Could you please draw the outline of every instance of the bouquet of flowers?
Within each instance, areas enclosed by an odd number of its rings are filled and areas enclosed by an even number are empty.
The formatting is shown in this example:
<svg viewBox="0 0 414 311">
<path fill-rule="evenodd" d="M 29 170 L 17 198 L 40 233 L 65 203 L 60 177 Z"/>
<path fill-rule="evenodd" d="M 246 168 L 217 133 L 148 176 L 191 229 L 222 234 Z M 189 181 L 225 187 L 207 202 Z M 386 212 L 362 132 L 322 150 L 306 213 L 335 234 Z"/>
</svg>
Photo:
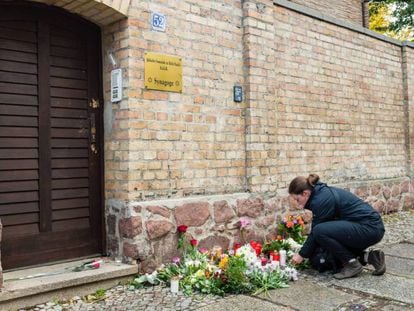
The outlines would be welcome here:
<svg viewBox="0 0 414 311">
<path fill-rule="evenodd" d="M 292 215 L 288 215 L 279 223 L 278 228 L 278 232 L 283 238 L 287 238 L 289 237 L 291 238 L 300 244 L 303 244 L 306 239 L 303 235 L 304 226 L 304 222 L 302 218 L 302 216 L 298 215 L 296 216 Z"/>
<path fill-rule="evenodd" d="M 263 292 L 267 293 L 271 289 L 287 287 L 289 280 L 297 280 L 297 272 L 295 268 L 288 265 L 281 267 L 278 261 L 264 253 L 261 244 L 255 241 L 243 245 L 239 245 L 230 251 L 224 251 L 217 245 L 211 250 L 197 248 L 197 240 L 186 241 L 185 233 L 188 227 L 181 226 L 178 231 L 179 237 L 179 247 L 184 247 L 182 257 L 174 257 L 171 263 L 162 266 L 152 273 L 138 277 L 129 284 L 135 288 L 140 287 L 147 283 L 151 284 L 170 283 L 173 293 L 173 281 L 179 280 L 179 287 L 187 296 L 195 291 L 207 294 L 223 295 L 227 293 L 250 293 L 257 294 Z M 290 244 L 284 241 L 284 247 L 288 248 Z"/>
</svg>

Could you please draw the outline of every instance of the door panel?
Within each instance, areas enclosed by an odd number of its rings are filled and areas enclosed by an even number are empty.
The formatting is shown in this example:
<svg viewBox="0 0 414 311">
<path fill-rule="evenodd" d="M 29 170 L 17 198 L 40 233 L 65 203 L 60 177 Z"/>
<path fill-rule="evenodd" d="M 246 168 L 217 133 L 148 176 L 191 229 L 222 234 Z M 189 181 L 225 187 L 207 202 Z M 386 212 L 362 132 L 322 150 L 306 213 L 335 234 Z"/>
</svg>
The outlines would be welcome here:
<svg viewBox="0 0 414 311">
<path fill-rule="evenodd" d="M 2 259 L 3 268 L 7 269 L 101 253 L 103 248 L 102 241 L 101 173 L 99 148 L 102 113 L 100 108 L 90 107 L 89 102 L 99 98 L 99 29 L 86 22 L 55 9 L 38 5 L 29 6 L 0 5 L 0 218 L 3 224 Z"/>
</svg>

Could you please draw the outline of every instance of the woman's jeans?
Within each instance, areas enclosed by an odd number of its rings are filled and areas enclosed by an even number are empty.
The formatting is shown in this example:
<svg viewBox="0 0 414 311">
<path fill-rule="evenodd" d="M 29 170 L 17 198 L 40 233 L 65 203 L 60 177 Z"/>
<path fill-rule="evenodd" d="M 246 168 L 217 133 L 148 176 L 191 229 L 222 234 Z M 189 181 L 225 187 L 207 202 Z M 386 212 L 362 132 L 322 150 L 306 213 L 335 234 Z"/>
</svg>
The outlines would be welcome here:
<svg viewBox="0 0 414 311">
<path fill-rule="evenodd" d="M 351 259 L 355 258 L 361 255 L 365 249 L 379 242 L 384 235 L 385 230 L 382 221 L 366 224 L 353 222 L 342 220 L 336 220 L 327 222 L 321 223 L 312 228 L 312 235 L 314 236 L 315 240 L 321 247 L 330 252 L 336 259 L 345 264 Z"/>
</svg>

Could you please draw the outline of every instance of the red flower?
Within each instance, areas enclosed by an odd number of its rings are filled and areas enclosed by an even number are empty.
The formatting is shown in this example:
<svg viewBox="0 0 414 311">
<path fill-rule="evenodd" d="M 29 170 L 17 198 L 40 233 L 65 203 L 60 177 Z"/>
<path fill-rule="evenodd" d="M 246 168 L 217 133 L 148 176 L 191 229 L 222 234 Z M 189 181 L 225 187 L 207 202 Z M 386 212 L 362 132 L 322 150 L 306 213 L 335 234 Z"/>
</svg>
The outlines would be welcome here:
<svg viewBox="0 0 414 311">
<path fill-rule="evenodd" d="M 198 242 L 196 239 L 192 239 L 191 238 L 190 243 L 193 247 L 196 247 Z"/>
<path fill-rule="evenodd" d="M 242 245 L 239 243 L 235 243 L 233 249 L 234 247 L 234 251 L 235 251 L 241 247 Z"/>
<path fill-rule="evenodd" d="M 178 232 L 180 233 L 184 233 L 186 232 L 188 227 L 184 225 L 181 225 L 177 227 Z"/>
</svg>

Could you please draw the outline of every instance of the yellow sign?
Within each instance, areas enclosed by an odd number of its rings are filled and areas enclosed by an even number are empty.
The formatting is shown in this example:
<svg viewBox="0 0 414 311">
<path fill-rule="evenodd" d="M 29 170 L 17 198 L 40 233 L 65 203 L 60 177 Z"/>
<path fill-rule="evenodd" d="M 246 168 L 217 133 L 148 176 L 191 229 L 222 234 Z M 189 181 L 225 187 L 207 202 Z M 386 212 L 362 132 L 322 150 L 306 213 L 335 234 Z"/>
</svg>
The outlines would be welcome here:
<svg viewBox="0 0 414 311">
<path fill-rule="evenodd" d="M 181 58 L 167 55 L 152 53 L 145 53 L 145 87 L 148 89 L 168 91 L 182 93 L 182 62 Z"/>
</svg>

